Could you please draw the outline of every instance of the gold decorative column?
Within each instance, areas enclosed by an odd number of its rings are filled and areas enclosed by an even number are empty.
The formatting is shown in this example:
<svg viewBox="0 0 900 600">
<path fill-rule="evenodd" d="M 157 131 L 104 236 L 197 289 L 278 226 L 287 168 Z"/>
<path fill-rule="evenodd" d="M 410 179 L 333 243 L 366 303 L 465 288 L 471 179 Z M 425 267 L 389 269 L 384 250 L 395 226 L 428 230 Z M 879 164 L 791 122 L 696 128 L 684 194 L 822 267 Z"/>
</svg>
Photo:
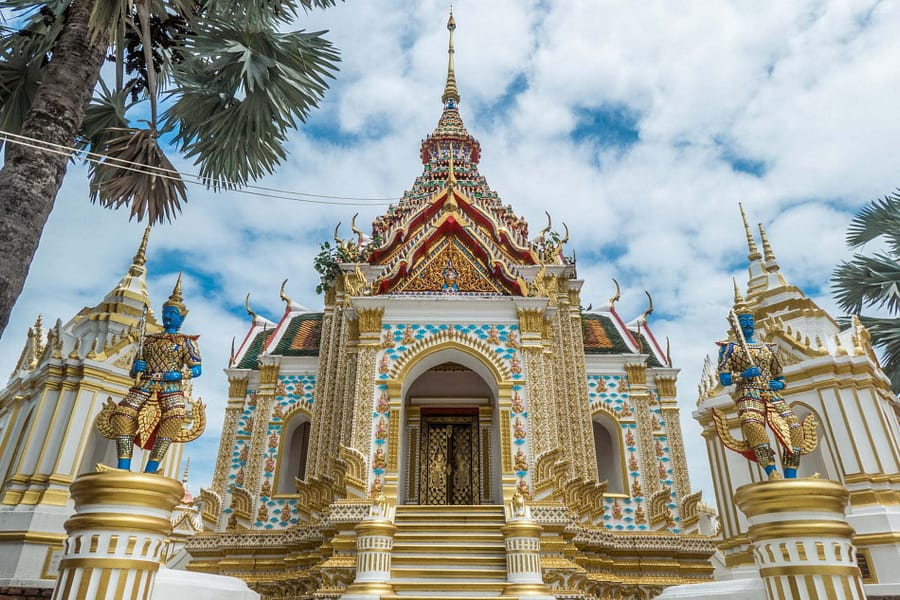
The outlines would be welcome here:
<svg viewBox="0 0 900 600">
<path fill-rule="evenodd" d="M 175 480 L 156 475 L 122 471 L 83 474 L 73 482 L 70 488 L 76 512 L 65 524 L 68 537 L 65 543 L 53 600 L 93 600 L 103 598 L 122 598 L 146 600 L 150 598 L 154 580 L 162 558 L 167 536 L 171 533 L 170 513 L 184 495 L 183 485 Z"/>
<path fill-rule="evenodd" d="M 370 517 L 360 522 L 355 528 L 357 538 L 356 575 L 354 581 L 341 598 L 359 600 L 377 599 L 384 595 L 394 595 L 394 587 L 390 584 L 391 572 L 391 556 L 394 536 L 398 528 L 391 522 L 389 506 L 376 504 Z"/>
<path fill-rule="evenodd" d="M 501 528 L 505 544 L 507 563 L 507 583 L 501 596 L 522 596 L 554 598 L 549 588 L 543 581 L 541 562 L 540 542 L 543 528 L 532 519 L 528 508 L 521 504 L 524 500 L 519 496 L 513 499 L 508 509 L 510 516 L 506 525 Z"/>
<path fill-rule="evenodd" d="M 537 456 L 552 447 L 549 424 L 552 418 L 546 392 L 546 383 L 542 377 L 544 368 L 543 335 L 545 309 L 535 309 L 519 308 L 517 312 L 521 337 L 521 346 L 525 364 L 528 384 L 528 408 L 531 419 L 529 430 L 532 457 Z"/>
<path fill-rule="evenodd" d="M 753 554 L 770 600 L 865 600 L 860 574 L 856 561 L 856 551 L 851 542 L 854 531 L 844 518 L 850 492 L 835 481 L 807 479 L 785 479 L 743 485 L 736 492 L 734 501 L 750 522 L 748 536 L 753 547 Z"/>
<path fill-rule="evenodd" d="M 357 308 L 359 335 L 357 373 L 355 392 L 355 400 L 352 439 L 352 447 L 367 456 L 369 455 L 372 431 L 372 417 L 376 364 L 377 357 L 379 350 L 381 328 L 384 311 L 383 307 Z"/>
</svg>

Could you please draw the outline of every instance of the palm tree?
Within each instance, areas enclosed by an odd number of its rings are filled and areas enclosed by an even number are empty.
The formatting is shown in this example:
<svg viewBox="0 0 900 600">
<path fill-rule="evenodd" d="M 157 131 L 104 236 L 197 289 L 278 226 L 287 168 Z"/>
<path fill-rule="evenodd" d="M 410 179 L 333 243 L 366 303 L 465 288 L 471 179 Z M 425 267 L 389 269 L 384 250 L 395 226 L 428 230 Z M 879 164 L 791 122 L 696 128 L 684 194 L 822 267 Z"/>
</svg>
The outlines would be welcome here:
<svg viewBox="0 0 900 600">
<path fill-rule="evenodd" d="M 874 201 L 857 213 L 848 228 L 847 243 L 852 250 L 876 239 L 884 245 L 881 249 L 868 255 L 860 253 L 854 254 L 851 260 L 841 263 L 835 270 L 832 277 L 833 290 L 839 306 L 849 313 L 858 315 L 866 307 L 885 311 L 890 315 L 900 315 L 900 190 L 881 199 Z M 859 315 L 861 320 L 871 333 L 873 345 L 883 351 L 883 368 L 890 379 L 894 392 L 900 392 L 900 317 L 876 317 Z"/>
<path fill-rule="evenodd" d="M 71 155 L 57 150 L 75 146 L 104 157 L 90 166 L 91 200 L 111 208 L 130 207 L 131 217 L 155 223 L 174 219 L 186 198 L 185 183 L 165 153 L 175 151 L 196 162 L 202 182 L 215 190 L 241 187 L 270 172 L 284 160 L 286 135 L 317 106 L 337 69 L 338 53 L 320 32 L 280 31 L 303 11 L 334 6 L 335 0 L 3 0 L 10 24 L 0 31 L 0 130 L 19 137 L 6 144 L 6 158 L 0 179 L 0 336 L 22 287 Z M 101 78 L 101 67 L 107 59 L 116 64 L 108 78 Z"/>
</svg>

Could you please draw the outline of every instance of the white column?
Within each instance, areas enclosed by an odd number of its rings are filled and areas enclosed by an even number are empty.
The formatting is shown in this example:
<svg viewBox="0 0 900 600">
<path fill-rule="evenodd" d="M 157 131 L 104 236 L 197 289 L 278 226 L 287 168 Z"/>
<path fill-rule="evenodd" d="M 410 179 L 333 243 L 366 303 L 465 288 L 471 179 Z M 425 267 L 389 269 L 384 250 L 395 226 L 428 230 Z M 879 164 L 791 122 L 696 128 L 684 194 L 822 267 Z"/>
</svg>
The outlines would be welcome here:
<svg viewBox="0 0 900 600">
<path fill-rule="evenodd" d="M 170 514 L 184 494 L 181 482 L 157 475 L 119 471 L 83 474 L 73 482 L 70 488 L 77 512 L 64 524 L 68 533 L 60 563 L 60 573 L 52 596 L 53 600 L 92 600 L 100 598 L 134 598 L 144 600 L 150 599 L 154 580 L 162 558 L 167 536 L 171 533 Z"/>
<path fill-rule="evenodd" d="M 854 531 L 844 518 L 849 494 L 842 485 L 834 481 L 807 479 L 785 479 L 743 485 L 736 492 L 734 501 L 750 522 L 748 536 L 753 547 L 753 554 L 770 600 L 816 600 L 820 598 L 839 600 L 865 600 L 861 575 L 856 563 L 856 551 L 851 542 Z"/>
</svg>

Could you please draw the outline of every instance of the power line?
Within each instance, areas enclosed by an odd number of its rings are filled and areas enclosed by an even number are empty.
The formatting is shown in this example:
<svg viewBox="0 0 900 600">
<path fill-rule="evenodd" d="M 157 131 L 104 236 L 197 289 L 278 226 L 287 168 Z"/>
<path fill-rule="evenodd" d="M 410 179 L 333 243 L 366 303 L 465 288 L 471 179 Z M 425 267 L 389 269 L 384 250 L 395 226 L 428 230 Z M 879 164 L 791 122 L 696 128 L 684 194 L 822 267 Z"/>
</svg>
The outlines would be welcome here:
<svg viewBox="0 0 900 600">
<path fill-rule="evenodd" d="M 205 178 L 201 175 L 145 165 L 132 161 L 128 161 L 107 155 L 87 151 L 5 131 L 0 130 L 0 139 L 7 142 L 34 149 L 64 156 L 83 155 L 84 160 L 95 164 L 105 161 L 115 168 L 151 175 L 164 179 L 184 181 L 186 183 L 208 187 Z M 375 198 L 329 195 L 300 192 L 256 185 L 247 185 L 242 187 L 228 190 L 236 193 L 316 204 L 347 206 L 383 206 L 401 199 L 397 197 L 387 198 Z M 343 200 L 346 202 L 337 202 L 333 200 Z"/>
</svg>

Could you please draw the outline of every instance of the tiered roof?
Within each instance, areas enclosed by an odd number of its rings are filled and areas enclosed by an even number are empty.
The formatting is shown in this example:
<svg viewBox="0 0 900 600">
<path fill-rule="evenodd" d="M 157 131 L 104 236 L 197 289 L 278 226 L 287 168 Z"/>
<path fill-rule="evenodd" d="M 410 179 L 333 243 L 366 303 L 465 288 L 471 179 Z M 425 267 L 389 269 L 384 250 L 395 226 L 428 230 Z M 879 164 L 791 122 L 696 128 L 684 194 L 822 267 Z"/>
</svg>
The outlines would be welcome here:
<svg viewBox="0 0 900 600">
<path fill-rule="evenodd" d="M 527 295 L 526 283 L 520 272 L 520 266 L 541 264 L 558 258 L 542 256 L 544 244 L 529 241 L 527 222 L 502 202 L 478 170 L 481 149 L 478 141 L 467 131 L 459 113 L 459 95 L 455 81 L 453 35 L 456 26 L 452 14 L 447 26 L 450 31 L 448 74 L 442 99 L 444 107 L 435 131 L 423 140 L 420 155 L 425 169 L 397 204 L 390 206 L 387 213 L 375 219 L 373 226 L 373 245 L 367 259 L 369 265 L 381 267 L 375 293 L 410 293 L 447 292 L 471 294 Z"/>
</svg>

